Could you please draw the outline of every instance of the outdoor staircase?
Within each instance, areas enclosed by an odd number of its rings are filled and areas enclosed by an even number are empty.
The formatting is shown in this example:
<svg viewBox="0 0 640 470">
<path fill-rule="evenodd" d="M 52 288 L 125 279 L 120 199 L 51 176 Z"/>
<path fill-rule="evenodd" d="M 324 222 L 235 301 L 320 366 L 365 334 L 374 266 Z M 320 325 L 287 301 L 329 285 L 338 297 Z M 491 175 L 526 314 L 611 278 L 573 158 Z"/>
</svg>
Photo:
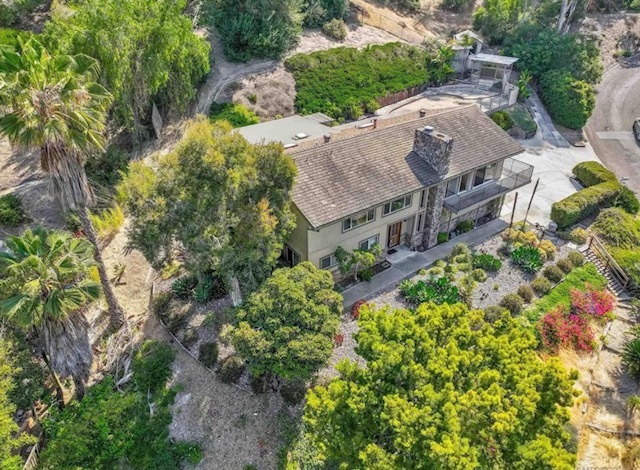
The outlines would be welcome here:
<svg viewBox="0 0 640 470">
<path fill-rule="evenodd" d="M 589 244 L 580 250 L 585 257 L 586 261 L 594 264 L 597 269 L 607 280 L 609 290 L 614 293 L 618 301 L 626 301 L 631 300 L 631 298 L 613 273 L 612 269 L 604 263 L 600 257 L 593 251 Z"/>
</svg>

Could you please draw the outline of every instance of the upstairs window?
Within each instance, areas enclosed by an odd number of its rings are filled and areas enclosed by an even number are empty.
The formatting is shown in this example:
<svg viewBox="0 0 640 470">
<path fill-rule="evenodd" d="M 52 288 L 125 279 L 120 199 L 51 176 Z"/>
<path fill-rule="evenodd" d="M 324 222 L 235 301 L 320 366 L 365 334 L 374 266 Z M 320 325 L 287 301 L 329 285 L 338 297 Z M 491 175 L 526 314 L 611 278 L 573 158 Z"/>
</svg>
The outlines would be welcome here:
<svg viewBox="0 0 640 470">
<path fill-rule="evenodd" d="M 387 203 L 383 207 L 383 215 L 387 215 L 396 212 L 405 208 L 411 205 L 411 196 L 406 196 Z"/>
<path fill-rule="evenodd" d="M 343 232 L 345 232 L 359 226 L 363 225 L 372 221 L 375 219 L 375 209 L 372 209 L 355 215 L 343 220 Z"/>
</svg>

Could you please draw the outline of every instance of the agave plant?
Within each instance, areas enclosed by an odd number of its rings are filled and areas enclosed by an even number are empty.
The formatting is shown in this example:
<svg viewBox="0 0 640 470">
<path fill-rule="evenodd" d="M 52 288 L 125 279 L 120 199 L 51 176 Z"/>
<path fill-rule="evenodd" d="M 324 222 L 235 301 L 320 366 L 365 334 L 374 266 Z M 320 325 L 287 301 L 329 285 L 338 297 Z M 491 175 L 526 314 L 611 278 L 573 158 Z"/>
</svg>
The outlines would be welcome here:
<svg viewBox="0 0 640 470">
<path fill-rule="evenodd" d="M 527 245 L 522 245 L 514 250 L 511 254 L 511 261 L 521 270 L 528 273 L 534 273 L 541 269 L 543 263 L 542 256 L 537 248 Z"/>
<path fill-rule="evenodd" d="M 96 265 L 92 258 L 93 245 L 83 238 L 75 238 L 66 233 L 39 229 L 34 231 L 26 230 L 20 237 L 9 237 L 6 243 L 9 252 L 0 253 L 0 315 L 22 328 L 35 331 L 39 340 L 43 358 L 49 368 L 57 388 L 59 399 L 62 395 L 62 387 L 57 376 L 71 376 L 75 384 L 77 397 L 82 397 L 92 360 L 92 353 L 88 335 L 88 323 L 84 315 L 84 309 L 101 295 L 100 285 L 91 279 L 90 271 Z"/>
<path fill-rule="evenodd" d="M 623 363 L 628 367 L 630 373 L 636 377 L 640 376 L 640 337 L 636 337 L 628 342 L 625 346 L 622 356 Z"/>
</svg>

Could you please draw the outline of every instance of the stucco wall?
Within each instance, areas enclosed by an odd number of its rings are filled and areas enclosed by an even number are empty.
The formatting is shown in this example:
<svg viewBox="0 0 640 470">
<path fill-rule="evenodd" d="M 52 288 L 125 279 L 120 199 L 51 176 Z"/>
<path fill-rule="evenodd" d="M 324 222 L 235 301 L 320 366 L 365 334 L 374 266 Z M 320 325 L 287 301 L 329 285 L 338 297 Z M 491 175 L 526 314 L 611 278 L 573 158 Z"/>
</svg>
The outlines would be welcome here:
<svg viewBox="0 0 640 470">
<path fill-rule="evenodd" d="M 308 235 L 308 260 L 318 267 L 320 259 L 333 253 L 336 247 L 340 246 L 349 251 L 358 248 L 360 242 L 378 234 L 380 245 L 384 248 L 387 243 L 387 229 L 390 224 L 403 220 L 412 218 L 419 210 L 420 196 L 421 190 L 412 194 L 411 205 L 401 210 L 382 217 L 382 205 L 375 208 L 375 220 L 371 222 L 345 232 L 342 231 L 342 220 L 315 231 L 309 230 Z"/>
</svg>

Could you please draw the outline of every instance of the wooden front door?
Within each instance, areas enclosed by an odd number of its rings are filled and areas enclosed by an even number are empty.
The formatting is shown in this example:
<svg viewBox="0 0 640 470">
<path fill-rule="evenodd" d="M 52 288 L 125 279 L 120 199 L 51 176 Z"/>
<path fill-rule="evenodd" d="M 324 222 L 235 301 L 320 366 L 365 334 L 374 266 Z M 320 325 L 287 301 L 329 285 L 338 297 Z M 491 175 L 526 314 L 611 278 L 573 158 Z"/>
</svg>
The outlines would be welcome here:
<svg viewBox="0 0 640 470">
<path fill-rule="evenodd" d="M 391 248 L 400 244 L 400 240 L 402 224 L 402 221 L 389 225 L 388 229 L 387 248 Z"/>
</svg>

